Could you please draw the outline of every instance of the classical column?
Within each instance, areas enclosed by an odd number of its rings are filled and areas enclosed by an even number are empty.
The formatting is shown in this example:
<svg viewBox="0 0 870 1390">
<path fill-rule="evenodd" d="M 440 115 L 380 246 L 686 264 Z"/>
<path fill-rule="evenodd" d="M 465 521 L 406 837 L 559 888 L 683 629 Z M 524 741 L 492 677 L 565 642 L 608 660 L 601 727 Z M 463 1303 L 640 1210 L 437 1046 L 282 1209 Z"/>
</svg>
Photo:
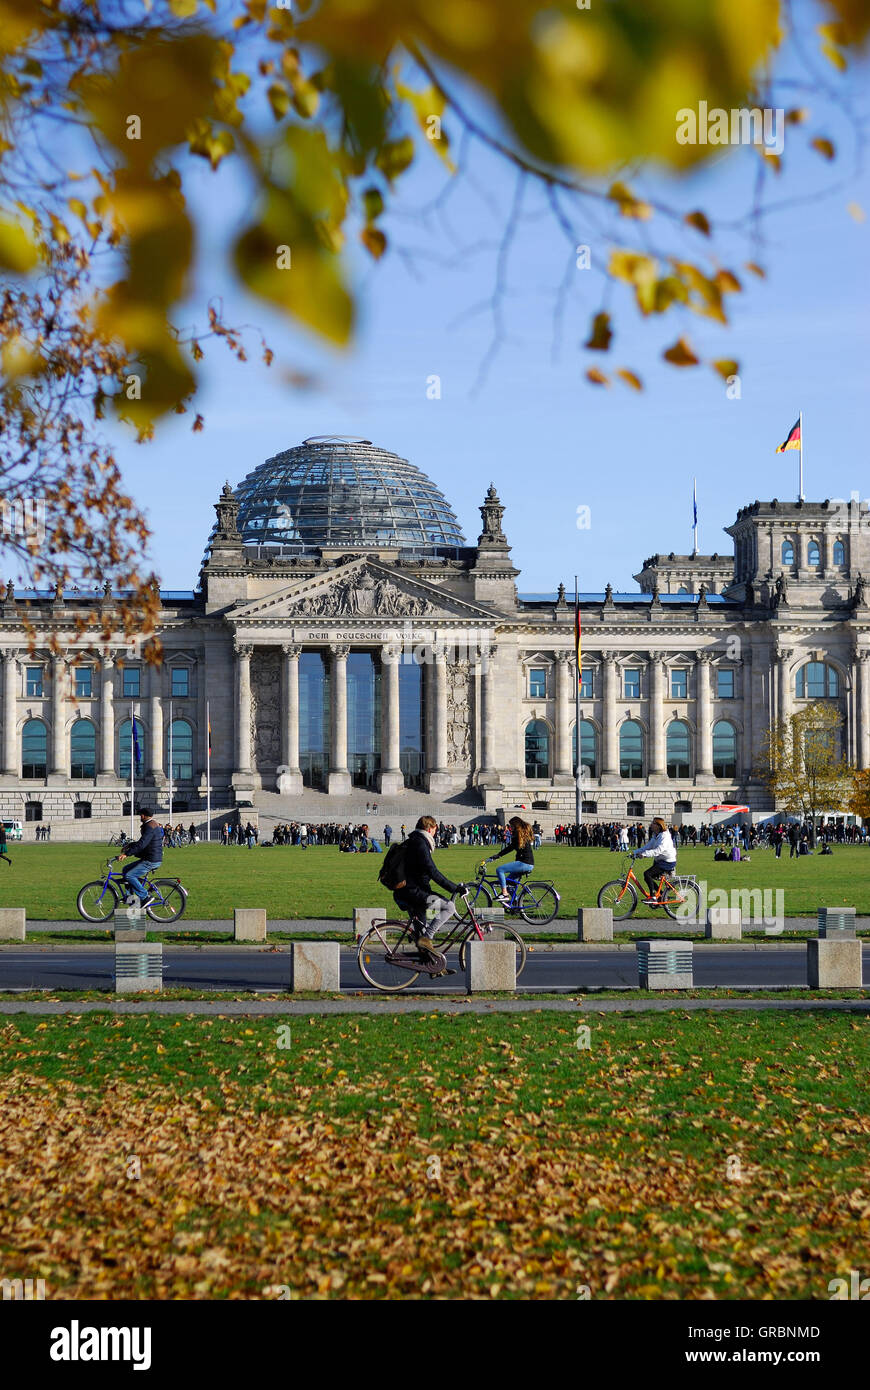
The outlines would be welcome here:
<svg viewBox="0 0 870 1390">
<path fill-rule="evenodd" d="M 330 766 L 328 778 L 328 793 L 345 795 L 351 792 L 351 779 L 348 765 L 347 744 L 347 659 L 350 649 L 348 645 L 331 644 L 331 737 Z"/>
<path fill-rule="evenodd" d="M 571 675 L 574 670 L 572 663 L 572 653 L 565 651 L 556 652 L 556 708 L 555 779 L 573 781 L 573 763 L 571 729 L 572 702 Z"/>
<path fill-rule="evenodd" d="M 490 645 L 480 656 L 480 684 L 481 706 L 480 720 L 481 736 L 481 747 L 478 763 L 477 783 L 482 786 L 496 788 L 500 787 L 500 777 L 496 766 L 495 745 L 496 689 L 495 672 L 496 646 Z"/>
<path fill-rule="evenodd" d="M 697 746 L 695 783 L 712 778 L 713 772 L 712 747 L 711 655 L 707 653 L 700 653 L 696 661 L 696 740 Z"/>
<path fill-rule="evenodd" d="M 5 651 L 3 705 L 3 773 L 7 776 L 20 776 L 18 757 L 17 734 L 18 660 L 17 652 L 13 650 Z"/>
<path fill-rule="evenodd" d="M 616 718 L 616 688 L 617 674 L 614 656 L 610 654 L 602 655 L 602 696 L 603 700 L 602 719 L 602 756 L 601 779 L 602 785 L 613 785 L 619 781 L 619 771 L 617 753 Z"/>
<path fill-rule="evenodd" d="M 65 721 L 66 680 L 67 676 L 65 660 L 56 653 L 52 659 L 52 725 L 50 775 L 69 777 L 69 761 L 67 757 Z"/>
<path fill-rule="evenodd" d="M 742 683 L 743 743 L 744 781 L 751 779 L 755 759 L 753 717 L 753 676 L 752 651 L 750 647 L 746 646 L 743 658 L 741 675 Z"/>
<path fill-rule="evenodd" d="M 281 766 L 278 771 L 277 787 L 280 794 L 295 795 L 302 793 L 302 777 L 299 761 L 299 659 L 301 652 L 301 646 L 282 643 L 282 711 L 281 734 Z"/>
<path fill-rule="evenodd" d="M 666 776 L 666 753 L 664 719 L 664 683 L 665 673 L 664 662 L 654 653 L 649 653 L 650 694 L 649 709 L 650 735 L 650 749 L 649 778 L 662 778 Z"/>
<path fill-rule="evenodd" d="M 116 775 L 115 764 L 115 730 L 113 697 L 114 691 L 114 659 L 107 655 L 102 658 L 100 675 L 101 685 L 101 726 L 100 757 L 98 777 L 102 779 L 114 779 Z"/>
<path fill-rule="evenodd" d="M 236 778 L 240 778 L 245 784 L 250 785 L 252 772 L 251 761 L 252 716 L 250 670 L 252 646 L 247 644 L 236 644 L 235 649 L 235 702 L 236 724 L 236 768 L 233 781 L 236 786 Z"/>
<path fill-rule="evenodd" d="M 381 762 L 379 790 L 384 795 L 401 791 L 404 786 L 404 779 L 400 763 L 400 710 L 399 665 L 401 657 L 401 646 L 390 644 L 383 646 L 381 652 Z"/>
<path fill-rule="evenodd" d="M 777 652 L 778 686 L 778 720 L 784 726 L 788 720 L 791 712 L 791 697 L 789 665 L 793 655 L 793 649 L 787 648 L 780 648 Z"/>
<path fill-rule="evenodd" d="M 858 700 L 857 764 L 859 768 L 867 768 L 870 764 L 870 651 L 861 651 L 856 653 Z"/>
<path fill-rule="evenodd" d="M 453 785 L 447 762 L 447 724 L 448 720 L 447 697 L 447 667 L 446 648 L 437 642 L 433 647 L 429 688 L 431 695 L 433 750 L 433 764 L 428 775 L 428 791 L 441 793 L 449 791 Z"/>
<path fill-rule="evenodd" d="M 165 779 L 163 748 L 164 741 L 163 734 L 162 679 L 162 667 L 152 665 L 149 674 L 149 718 L 150 730 L 149 734 L 147 771 L 151 780 L 155 786 L 162 786 Z"/>
</svg>

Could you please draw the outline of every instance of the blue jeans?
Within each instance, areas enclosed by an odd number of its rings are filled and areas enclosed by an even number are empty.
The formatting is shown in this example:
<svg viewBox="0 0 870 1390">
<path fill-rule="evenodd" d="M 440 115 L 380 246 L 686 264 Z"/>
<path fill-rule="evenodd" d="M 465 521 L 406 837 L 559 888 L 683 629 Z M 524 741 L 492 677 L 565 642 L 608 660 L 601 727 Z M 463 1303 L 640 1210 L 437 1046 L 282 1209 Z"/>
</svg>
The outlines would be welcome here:
<svg viewBox="0 0 870 1390">
<path fill-rule="evenodd" d="M 157 861 L 137 860 L 129 869 L 125 868 L 123 874 L 126 885 L 134 892 L 141 902 L 145 901 L 146 894 L 142 881 L 150 872 L 161 866 Z"/>
<path fill-rule="evenodd" d="M 531 872 L 533 866 L 527 863 L 519 861 L 515 861 L 498 867 L 496 871 L 502 892 L 506 892 L 506 879 L 509 874 L 526 874 Z"/>
</svg>

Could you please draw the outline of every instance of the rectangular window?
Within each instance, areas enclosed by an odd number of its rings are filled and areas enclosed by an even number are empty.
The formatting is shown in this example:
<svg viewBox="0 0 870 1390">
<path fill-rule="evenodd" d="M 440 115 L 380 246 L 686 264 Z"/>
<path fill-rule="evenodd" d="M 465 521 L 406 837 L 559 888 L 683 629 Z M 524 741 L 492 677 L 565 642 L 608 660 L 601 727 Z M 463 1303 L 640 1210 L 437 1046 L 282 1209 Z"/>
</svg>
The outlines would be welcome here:
<svg viewBox="0 0 870 1390">
<path fill-rule="evenodd" d="M 626 699 L 640 699 L 640 672 L 638 668 L 626 668 L 624 672 L 624 695 Z"/>
<path fill-rule="evenodd" d="M 187 667 L 176 667 L 171 669 L 171 693 L 173 697 L 187 697 L 189 694 L 189 671 Z"/>
<path fill-rule="evenodd" d="M 546 698 L 546 670 L 542 668 L 532 668 L 529 673 L 529 694 L 531 698 L 538 698 L 542 699 Z"/>
<path fill-rule="evenodd" d="M 688 674 L 686 670 L 671 670 L 671 698 L 683 700 L 687 699 L 687 678 Z"/>
<path fill-rule="evenodd" d="M 123 696 L 127 698 L 138 698 L 140 695 L 140 672 L 139 668 L 135 668 L 125 667 L 123 673 Z"/>
<path fill-rule="evenodd" d="M 36 666 L 26 668 L 26 696 L 41 698 L 43 695 L 43 668 Z"/>
<path fill-rule="evenodd" d="M 719 699 L 734 699 L 734 671 L 730 669 L 719 669 L 717 672 L 717 694 Z"/>
<path fill-rule="evenodd" d="M 78 667 L 75 671 L 75 695 L 77 699 L 87 698 L 91 698 L 93 693 L 92 686 L 92 668 L 88 667 Z"/>
<path fill-rule="evenodd" d="M 583 669 L 581 675 L 580 694 L 582 698 L 593 698 L 594 692 L 593 670 Z"/>
</svg>

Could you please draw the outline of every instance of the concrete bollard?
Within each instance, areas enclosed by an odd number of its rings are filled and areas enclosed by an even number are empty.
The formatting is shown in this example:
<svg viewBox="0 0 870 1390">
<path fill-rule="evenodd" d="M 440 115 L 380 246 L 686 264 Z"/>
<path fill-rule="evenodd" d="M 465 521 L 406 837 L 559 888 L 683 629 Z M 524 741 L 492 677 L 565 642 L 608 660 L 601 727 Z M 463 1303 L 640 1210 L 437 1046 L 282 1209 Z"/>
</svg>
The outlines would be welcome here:
<svg viewBox="0 0 870 1390">
<path fill-rule="evenodd" d="M 641 989 L 676 989 L 693 987 L 693 943 L 689 941 L 669 940 L 640 940 L 636 944 L 639 984 Z"/>
<path fill-rule="evenodd" d="M 254 908 L 248 908 L 244 909 L 234 908 L 234 940 L 239 941 L 253 941 L 266 942 L 266 909 Z"/>
<path fill-rule="evenodd" d="M 24 941 L 26 932 L 26 908 L 7 908 L 0 908 L 0 940 L 9 940 Z"/>
<path fill-rule="evenodd" d="M 147 928 L 145 915 L 141 907 L 136 905 L 118 908 L 113 915 L 114 935 L 115 942 L 137 943 L 145 940 Z"/>
<path fill-rule="evenodd" d="M 602 908 L 581 908 L 577 910 L 578 940 L 586 942 L 613 941 L 613 920 L 612 909 Z"/>
<path fill-rule="evenodd" d="M 817 911 L 818 923 L 818 936 L 822 939 L 854 939 L 856 934 L 856 909 L 852 907 L 833 908 L 829 907 L 819 907 Z"/>
<path fill-rule="evenodd" d="M 160 992 L 163 988 L 163 943 L 143 943 L 139 944 L 115 943 L 115 992 Z"/>
<path fill-rule="evenodd" d="M 859 939 L 807 939 L 807 982 L 810 989 L 850 988 L 861 988 L 863 984 L 862 963 L 862 944 Z"/>
<path fill-rule="evenodd" d="M 742 936 L 742 914 L 739 908 L 712 907 L 707 910 L 705 928 L 705 938 L 709 940 L 740 940 Z"/>
<path fill-rule="evenodd" d="M 340 944 L 335 941 L 292 942 L 291 951 L 291 992 L 325 992 L 334 993 L 340 991 Z"/>
<path fill-rule="evenodd" d="M 466 954 L 466 989 L 468 993 L 507 991 L 514 991 L 516 987 L 516 945 L 511 941 L 497 941 L 487 940 L 483 942 L 470 940 Z"/>
<path fill-rule="evenodd" d="M 354 907 L 353 912 L 353 926 L 355 939 L 359 940 L 368 931 L 375 921 L 382 922 L 391 917 L 398 918 L 403 915 L 395 906 L 392 913 L 385 907 L 374 908 L 370 907 Z"/>
</svg>

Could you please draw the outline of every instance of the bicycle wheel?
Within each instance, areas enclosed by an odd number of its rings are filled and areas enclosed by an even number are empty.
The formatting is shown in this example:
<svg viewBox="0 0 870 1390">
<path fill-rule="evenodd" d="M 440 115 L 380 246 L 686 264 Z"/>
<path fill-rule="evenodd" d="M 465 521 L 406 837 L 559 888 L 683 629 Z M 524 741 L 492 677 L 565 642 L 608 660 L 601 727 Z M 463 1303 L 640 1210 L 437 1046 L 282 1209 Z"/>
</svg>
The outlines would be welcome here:
<svg viewBox="0 0 870 1390">
<path fill-rule="evenodd" d="M 490 885 L 483 880 L 476 880 L 468 884 L 468 903 L 475 908 L 487 908 L 493 906 L 494 892 Z M 468 918 L 468 909 L 464 897 L 454 894 L 453 900 L 460 918 Z"/>
<path fill-rule="evenodd" d="M 360 941 L 357 958 L 359 968 L 365 979 L 377 989 L 386 992 L 397 992 L 408 987 L 418 979 L 421 970 L 412 968 L 415 961 L 419 964 L 418 955 L 404 921 L 386 921 L 372 926 Z M 408 965 L 397 964 L 388 958 L 394 955 L 401 960 L 407 960 Z"/>
<path fill-rule="evenodd" d="M 556 917 L 559 905 L 559 896 L 551 886 L 540 882 L 525 882 L 517 894 L 516 904 L 522 918 L 528 923 L 538 925 L 545 925 Z"/>
<path fill-rule="evenodd" d="M 113 884 L 101 880 L 85 884 L 79 891 L 76 902 L 78 911 L 85 920 L 92 922 L 103 922 L 112 917 L 121 900 Z"/>
<path fill-rule="evenodd" d="M 149 891 L 155 895 L 155 901 L 144 910 L 154 922 L 170 923 L 178 919 L 185 911 L 187 900 L 187 892 L 181 885 L 172 880 L 153 880 L 148 885 Z"/>
<path fill-rule="evenodd" d="M 678 887 L 674 884 L 673 895 L 676 902 L 663 902 L 664 910 L 671 919 L 681 921 L 689 925 L 697 925 L 700 912 L 700 892 L 697 884 L 686 884 Z"/>
<path fill-rule="evenodd" d="M 515 944 L 517 952 L 516 959 L 516 977 L 518 980 L 526 964 L 527 950 L 524 940 L 514 928 L 508 925 L 495 928 L 503 933 L 503 940 L 512 940 Z M 465 937 L 459 948 L 458 958 L 460 970 L 465 971 L 468 943 L 477 940 L 476 936 Z"/>
<path fill-rule="evenodd" d="M 607 882 L 599 892 L 597 902 L 599 907 L 611 909 L 614 921 L 623 920 L 633 915 L 638 903 L 637 892 L 633 884 L 626 884 L 624 880 L 620 879 Z"/>
</svg>

